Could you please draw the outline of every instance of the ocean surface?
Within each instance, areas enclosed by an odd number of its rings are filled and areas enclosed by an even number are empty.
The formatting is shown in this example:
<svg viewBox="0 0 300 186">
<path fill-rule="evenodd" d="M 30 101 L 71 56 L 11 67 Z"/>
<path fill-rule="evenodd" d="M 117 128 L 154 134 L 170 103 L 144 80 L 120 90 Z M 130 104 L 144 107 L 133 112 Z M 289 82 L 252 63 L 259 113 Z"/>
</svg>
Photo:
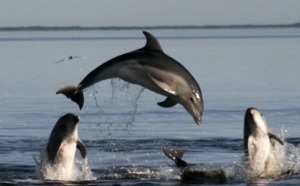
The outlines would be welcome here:
<svg viewBox="0 0 300 186">
<path fill-rule="evenodd" d="M 162 108 L 155 104 L 165 98 L 137 85 L 129 84 L 119 79 L 107 80 L 94 85 L 85 91 L 85 105 L 81 111 L 76 104 L 61 95 L 56 95 L 56 91 L 63 86 L 77 84 L 92 70 L 106 61 L 116 56 L 142 47 L 146 42 L 141 30 L 46 31 L 0 31 L 0 180 L 0 185 L 58 185 L 63 184 L 82 185 L 182 185 L 181 172 L 163 153 L 161 148 L 186 149 L 183 159 L 187 162 L 209 171 L 210 167 L 223 168 L 228 179 L 226 185 L 300 185 L 300 179 L 300 81 L 300 28 L 282 28 L 251 29 L 154 29 L 148 31 L 158 38 L 165 53 L 177 60 L 189 70 L 201 87 L 204 101 L 203 123 L 198 127 L 192 118 L 180 104 L 170 108 Z M 78 165 L 83 176 L 81 180 L 69 182 L 39 180 L 36 175 L 36 163 L 34 158 L 39 159 L 39 153 L 45 149 L 51 131 L 58 118 L 69 112 L 80 115 L 79 136 L 86 145 L 88 164 L 82 163 L 78 152 Z M 248 107 L 256 107 L 263 112 L 268 122 L 270 130 L 286 141 L 282 148 L 275 148 L 275 153 L 283 155 L 277 160 L 282 162 L 282 166 L 289 169 L 289 174 L 270 179 L 249 180 L 242 172 L 244 154 L 243 147 L 243 127 L 244 113 Z M 85 57 L 80 59 L 67 60 L 60 63 L 54 63 L 72 55 Z"/>
</svg>

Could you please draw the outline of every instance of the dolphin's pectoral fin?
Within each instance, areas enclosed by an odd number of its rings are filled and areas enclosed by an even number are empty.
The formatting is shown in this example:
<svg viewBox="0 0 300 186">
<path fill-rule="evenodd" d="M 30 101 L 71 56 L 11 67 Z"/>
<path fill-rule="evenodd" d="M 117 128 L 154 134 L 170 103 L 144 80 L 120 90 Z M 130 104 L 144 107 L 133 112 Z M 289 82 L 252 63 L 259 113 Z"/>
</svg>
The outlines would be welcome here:
<svg viewBox="0 0 300 186">
<path fill-rule="evenodd" d="M 78 104 L 79 108 L 82 109 L 84 102 L 84 96 L 81 90 L 78 89 L 78 86 L 76 86 L 70 85 L 72 86 L 67 86 L 60 89 L 55 93 L 58 94 L 63 94 L 68 98 L 69 98 L 73 101 Z"/>
<path fill-rule="evenodd" d="M 185 150 L 176 150 L 167 148 L 163 148 L 162 150 L 167 157 L 174 161 L 177 167 L 182 168 L 186 167 L 188 166 L 187 162 L 186 162 L 180 158 L 184 157 L 183 156 L 185 152 Z"/>
<path fill-rule="evenodd" d="M 157 103 L 159 106 L 166 108 L 175 106 L 177 103 L 175 100 L 169 97 L 167 97 L 165 101 Z"/>
<path fill-rule="evenodd" d="M 270 132 L 268 132 L 268 135 L 270 139 L 273 139 L 280 143 L 282 145 L 283 145 L 283 141 L 276 135 Z"/>
<path fill-rule="evenodd" d="M 77 141 L 77 147 L 79 150 L 83 159 L 85 159 L 87 154 L 87 152 L 85 146 L 81 140 L 79 138 Z"/>
<path fill-rule="evenodd" d="M 171 94 L 176 95 L 176 92 L 173 90 L 171 88 L 167 83 L 159 80 L 155 78 L 149 74 L 151 80 L 159 87 L 165 91 Z"/>
</svg>

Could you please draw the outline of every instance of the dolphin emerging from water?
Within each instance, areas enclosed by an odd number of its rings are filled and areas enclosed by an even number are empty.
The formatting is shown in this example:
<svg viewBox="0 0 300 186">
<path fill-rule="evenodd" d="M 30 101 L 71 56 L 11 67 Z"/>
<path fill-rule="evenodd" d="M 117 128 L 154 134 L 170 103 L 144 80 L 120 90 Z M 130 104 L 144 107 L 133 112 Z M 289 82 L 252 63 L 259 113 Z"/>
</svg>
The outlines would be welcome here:
<svg viewBox="0 0 300 186">
<path fill-rule="evenodd" d="M 245 154 L 248 159 L 250 166 L 255 174 L 255 176 L 262 177 L 266 177 L 274 174 L 276 171 L 275 163 L 271 161 L 272 157 L 272 152 L 273 146 L 271 142 L 271 138 L 272 139 L 276 140 L 279 144 L 283 145 L 283 141 L 277 136 L 269 131 L 267 122 L 265 118 L 261 112 L 255 108 L 251 107 L 246 110 L 245 114 L 244 125 L 244 148 Z"/>
<path fill-rule="evenodd" d="M 143 31 L 147 41 L 145 46 L 141 48 L 125 54 L 116 57 L 102 64 L 91 72 L 76 86 L 67 86 L 62 88 L 57 91 L 57 94 L 61 93 L 79 105 L 80 109 L 83 107 L 84 101 L 83 90 L 96 83 L 104 80 L 117 77 L 131 83 L 140 85 L 150 90 L 167 97 L 163 102 L 159 102 L 158 105 L 162 107 L 171 107 L 179 103 L 187 110 L 194 119 L 197 124 L 201 124 L 202 120 L 203 102 L 201 90 L 197 82 L 187 69 L 174 59 L 164 53 L 157 39 L 150 33 Z"/>
<path fill-rule="evenodd" d="M 78 136 L 78 125 L 80 118 L 71 113 L 70 113 L 63 116 L 58 120 L 53 129 L 50 136 L 47 146 L 46 151 L 48 155 L 49 161 L 52 164 L 58 163 L 62 163 L 67 164 L 66 162 L 71 162 L 72 165 L 75 161 L 75 157 L 76 149 L 77 148 L 80 150 L 82 157 L 85 158 L 87 153 L 86 150 L 85 146 Z"/>
<path fill-rule="evenodd" d="M 87 153 L 86 148 L 84 144 L 80 139 L 78 133 L 78 125 L 80 117 L 70 113 L 66 114 L 59 119 L 53 128 L 48 141 L 47 146 L 41 154 L 41 164 L 36 161 L 38 166 L 37 171 L 37 176 L 42 179 L 53 180 L 76 180 L 77 178 L 76 170 L 75 166 L 76 160 L 76 152 L 78 148 L 83 159 L 86 159 Z"/>
</svg>

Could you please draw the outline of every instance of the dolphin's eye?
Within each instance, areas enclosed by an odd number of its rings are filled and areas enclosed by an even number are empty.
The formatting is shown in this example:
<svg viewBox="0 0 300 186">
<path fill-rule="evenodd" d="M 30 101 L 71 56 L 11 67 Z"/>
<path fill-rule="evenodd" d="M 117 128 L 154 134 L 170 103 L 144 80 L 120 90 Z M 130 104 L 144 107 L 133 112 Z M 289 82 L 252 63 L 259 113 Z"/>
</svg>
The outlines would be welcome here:
<svg viewBox="0 0 300 186">
<path fill-rule="evenodd" d="M 194 99 L 191 97 L 190 96 L 190 100 L 193 104 L 194 103 Z"/>
</svg>

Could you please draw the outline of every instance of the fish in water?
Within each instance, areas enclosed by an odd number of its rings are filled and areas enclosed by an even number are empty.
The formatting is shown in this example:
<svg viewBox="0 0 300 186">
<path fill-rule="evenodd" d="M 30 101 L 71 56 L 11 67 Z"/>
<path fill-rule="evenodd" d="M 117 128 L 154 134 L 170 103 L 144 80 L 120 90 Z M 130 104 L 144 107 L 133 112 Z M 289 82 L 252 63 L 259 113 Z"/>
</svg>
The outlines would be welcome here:
<svg viewBox="0 0 300 186">
<path fill-rule="evenodd" d="M 169 148 L 163 148 L 162 150 L 165 155 L 169 158 L 174 161 L 177 167 L 181 170 L 182 174 L 181 176 L 182 182 L 187 183 L 200 184 L 204 183 L 217 184 L 223 184 L 227 182 L 227 177 L 224 170 L 219 168 L 213 168 L 209 170 L 208 170 L 206 166 L 204 169 L 197 166 L 194 166 L 190 165 L 182 159 L 183 156 L 185 152 L 184 148 L 183 150 L 176 150 Z"/>
<path fill-rule="evenodd" d="M 246 110 L 245 114 L 244 123 L 244 149 L 247 160 L 250 167 L 250 170 L 252 177 L 265 177 L 274 176 L 278 171 L 278 167 L 276 167 L 276 163 L 273 156 L 273 145 L 271 142 L 272 139 L 276 141 L 283 146 L 283 141 L 276 135 L 269 131 L 267 122 L 265 118 L 262 113 L 256 108 L 251 107 Z"/>
<path fill-rule="evenodd" d="M 164 107 L 172 107 L 178 103 L 182 105 L 193 118 L 198 125 L 202 123 L 203 101 L 201 90 L 197 82 L 187 69 L 173 58 L 164 53 L 157 39 L 151 34 L 144 31 L 144 34 L 146 38 L 146 43 L 144 47 L 121 55 L 111 59 L 101 65 L 89 73 L 78 85 L 72 86 L 67 86 L 60 89 L 55 93 L 59 94 L 59 93 L 63 94 L 68 98 L 77 103 L 80 109 L 83 107 L 84 101 L 83 90 L 90 86 L 91 86 L 98 82 L 108 79 L 118 77 L 130 83 L 137 84 L 166 97 L 164 101 L 158 103 L 159 106 Z"/>
<path fill-rule="evenodd" d="M 87 153 L 85 146 L 78 136 L 78 125 L 80 117 L 70 113 L 63 116 L 58 120 L 53 129 L 50 135 L 48 143 L 46 148 L 41 154 L 41 161 L 37 170 L 38 177 L 42 179 L 51 180 L 72 180 L 76 179 L 75 163 L 76 149 L 78 148 L 81 154 L 82 158 L 86 159 Z"/>
</svg>

